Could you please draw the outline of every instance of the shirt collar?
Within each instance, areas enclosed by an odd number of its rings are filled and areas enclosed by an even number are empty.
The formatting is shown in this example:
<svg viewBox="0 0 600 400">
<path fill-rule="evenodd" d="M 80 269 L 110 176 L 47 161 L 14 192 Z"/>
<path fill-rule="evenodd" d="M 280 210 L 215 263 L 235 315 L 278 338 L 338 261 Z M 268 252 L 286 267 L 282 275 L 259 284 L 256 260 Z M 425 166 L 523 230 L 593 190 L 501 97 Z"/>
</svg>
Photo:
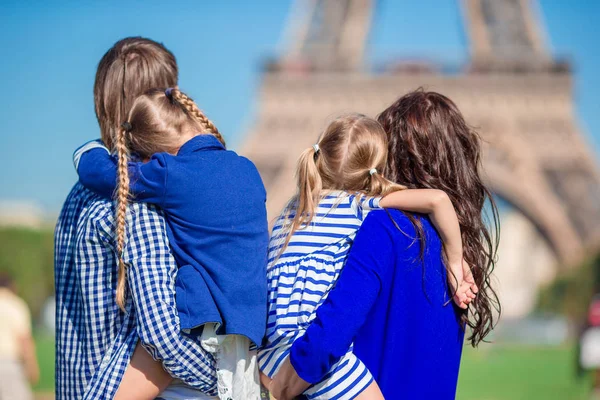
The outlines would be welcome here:
<svg viewBox="0 0 600 400">
<path fill-rule="evenodd" d="M 178 155 L 184 155 L 189 154 L 193 152 L 205 150 L 225 150 L 225 148 L 221 142 L 214 136 L 210 134 L 198 134 L 186 142 L 178 151 Z"/>
</svg>

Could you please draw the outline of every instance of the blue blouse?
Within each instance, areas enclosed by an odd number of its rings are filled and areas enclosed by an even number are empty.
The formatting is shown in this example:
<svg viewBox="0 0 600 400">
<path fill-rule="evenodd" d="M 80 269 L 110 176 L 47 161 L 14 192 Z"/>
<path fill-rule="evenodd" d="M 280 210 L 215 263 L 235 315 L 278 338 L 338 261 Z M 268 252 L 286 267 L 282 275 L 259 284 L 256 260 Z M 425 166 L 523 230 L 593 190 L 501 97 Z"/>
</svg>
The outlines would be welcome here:
<svg viewBox="0 0 600 400">
<path fill-rule="evenodd" d="M 192 329 L 209 322 L 221 323 L 218 334 L 238 334 L 246 336 L 256 344 L 260 344 L 265 333 L 267 308 L 266 265 L 269 234 L 266 210 L 266 192 L 257 169 L 251 161 L 226 149 L 214 136 L 201 134 L 191 139 L 182 146 L 176 156 L 157 152 L 147 163 L 133 162 L 129 164 L 130 187 L 134 200 L 156 204 L 162 208 L 166 216 L 168 236 L 172 252 L 179 266 L 176 281 L 176 302 L 182 329 Z M 92 144 L 83 147 L 74 154 L 80 181 L 88 189 L 110 198 L 115 189 L 117 172 L 115 159 L 104 149 Z"/>
<path fill-rule="evenodd" d="M 446 274 L 441 255 L 442 244 L 435 230 L 426 218 L 421 219 L 426 236 L 424 254 L 421 260 L 419 242 L 415 240 L 416 232 L 408 217 L 398 210 L 389 210 L 389 215 L 384 211 L 374 211 L 369 214 L 358 233 L 345 266 L 336 285 L 320 308 L 306 333 L 293 344 L 289 358 L 300 377 L 311 383 L 319 382 L 354 341 L 354 352 L 370 370 L 378 383 L 386 399 L 454 399 L 456 390 L 464 333 L 458 311 L 449 300 L 446 281 Z"/>
</svg>

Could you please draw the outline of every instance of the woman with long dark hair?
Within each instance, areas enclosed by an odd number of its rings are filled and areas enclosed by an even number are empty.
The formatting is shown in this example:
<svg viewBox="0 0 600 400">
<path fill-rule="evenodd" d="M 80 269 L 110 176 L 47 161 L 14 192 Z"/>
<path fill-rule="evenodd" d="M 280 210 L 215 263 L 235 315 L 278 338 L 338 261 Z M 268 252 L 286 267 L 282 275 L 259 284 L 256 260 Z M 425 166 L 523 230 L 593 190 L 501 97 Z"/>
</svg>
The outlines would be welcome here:
<svg viewBox="0 0 600 400">
<path fill-rule="evenodd" d="M 381 113 L 378 119 L 388 135 L 389 153 L 386 175 L 393 181 L 411 188 L 442 189 L 451 199 L 458 214 L 464 249 L 464 257 L 479 291 L 467 311 L 460 310 L 449 301 L 452 295 L 446 280 L 447 272 L 443 258 L 439 236 L 427 218 L 391 210 L 373 212 L 367 217 L 357 235 L 346 264 L 335 287 L 320 307 L 305 334 L 293 344 L 289 358 L 271 385 L 272 394 L 279 399 L 288 399 L 300 393 L 313 382 L 318 382 L 354 341 L 354 352 L 371 371 L 386 398 L 454 399 L 465 330 L 471 345 L 476 346 L 490 333 L 500 308 L 496 294 L 490 284 L 490 276 L 494 267 L 498 235 L 498 215 L 491 194 L 481 179 L 481 139 L 468 125 L 452 100 L 440 94 L 418 90 L 402 97 Z M 486 201 L 490 204 L 492 217 L 488 224 L 484 221 L 483 212 Z M 492 236 L 489 224 L 497 232 Z"/>
</svg>

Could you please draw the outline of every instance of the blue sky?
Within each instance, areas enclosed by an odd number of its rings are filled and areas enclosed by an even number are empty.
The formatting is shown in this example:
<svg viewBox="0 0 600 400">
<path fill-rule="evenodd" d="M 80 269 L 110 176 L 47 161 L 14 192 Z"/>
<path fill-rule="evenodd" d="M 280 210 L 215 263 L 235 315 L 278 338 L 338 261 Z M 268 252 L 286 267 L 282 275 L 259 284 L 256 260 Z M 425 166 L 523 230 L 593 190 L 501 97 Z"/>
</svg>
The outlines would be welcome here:
<svg viewBox="0 0 600 400">
<path fill-rule="evenodd" d="M 80 144 L 99 135 L 93 109 L 92 86 L 97 63 L 106 50 L 121 37 L 143 35 L 165 43 L 176 54 L 180 67 L 180 86 L 192 95 L 235 147 L 252 120 L 260 77 L 260 62 L 281 49 L 283 30 L 291 4 L 290 0 L 216 2 L 212 1 L 120 1 L 114 0 L 89 2 L 48 0 L 27 2 L 4 0 L 0 3 L 0 84 L 0 157 L 4 167 L 0 169 L 0 200 L 32 200 L 51 212 L 57 211 L 75 180 L 71 159 L 72 152 Z M 381 0 L 377 8 L 368 54 L 373 62 L 383 62 L 399 57 L 425 57 L 455 65 L 467 58 L 467 45 L 457 1 L 423 0 Z M 593 0 L 567 1 L 539 0 L 551 53 L 569 57 L 575 65 L 575 97 L 579 122 L 596 153 L 600 155 L 600 118 L 598 106 L 600 87 L 600 29 L 596 20 L 600 13 L 600 2 Z"/>
</svg>

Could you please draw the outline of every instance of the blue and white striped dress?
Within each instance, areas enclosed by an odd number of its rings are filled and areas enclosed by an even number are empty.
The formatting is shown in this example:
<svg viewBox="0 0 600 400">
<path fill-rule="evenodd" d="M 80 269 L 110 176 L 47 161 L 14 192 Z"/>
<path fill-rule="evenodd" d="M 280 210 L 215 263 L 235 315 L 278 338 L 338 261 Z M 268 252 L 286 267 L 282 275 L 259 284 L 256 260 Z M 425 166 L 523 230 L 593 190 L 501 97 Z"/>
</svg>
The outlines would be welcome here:
<svg viewBox="0 0 600 400">
<path fill-rule="evenodd" d="M 292 343 L 302 335 L 315 317 L 316 309 L 322 304 L 338 278 L 356 234 L 368 212 L 379 207 L 379 198 L 351 195 L 345 192 L 336 191 L 330 193 L 320 201 L 315 216 L 308 227 L 296 231 L 284 251 L 280 255 L 280 250 L 286 239 L 285 219 L 286 211 L 282 214 L 273 229 L 269 246 L 269 261 L 267 269 L 269 306 L 266 343 L 259 352 L 259 366 L 263 373 L 271 377 L 275 375 L 289 353 Z M 373 380 L 371 374 L 358 358 L 350 350 L 331 370 L 324 380 L 308 389 L 304 394 L 310 399 L 351 399 L 363 391 Z"/>
</svg>

